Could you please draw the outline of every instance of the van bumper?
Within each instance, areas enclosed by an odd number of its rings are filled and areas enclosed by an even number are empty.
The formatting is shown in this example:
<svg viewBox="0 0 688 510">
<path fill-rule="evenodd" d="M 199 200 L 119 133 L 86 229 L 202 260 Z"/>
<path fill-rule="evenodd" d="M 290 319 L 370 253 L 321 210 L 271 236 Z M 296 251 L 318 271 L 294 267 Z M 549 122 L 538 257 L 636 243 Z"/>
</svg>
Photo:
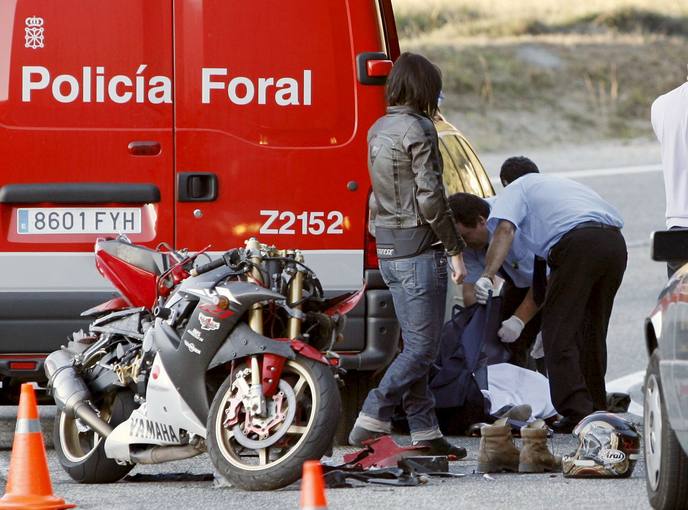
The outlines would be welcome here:
<svg viewBox="0 0 688 510">
<path fill-rule="evenodd" d="M 391 293 L 385 284 L 378 270 L 367 270 L 365 277 L 367 288 L 364 298 L 354 310 L 349 313 L 346 327 L 344 333 L 344 342 L 336 347 L 341 359 L 341 367 L 347 370 L 366 371 L 376 371 L 385 367 L 392 361 L 399 349 L 400 327 L 395 314 Z"/>
</svg>

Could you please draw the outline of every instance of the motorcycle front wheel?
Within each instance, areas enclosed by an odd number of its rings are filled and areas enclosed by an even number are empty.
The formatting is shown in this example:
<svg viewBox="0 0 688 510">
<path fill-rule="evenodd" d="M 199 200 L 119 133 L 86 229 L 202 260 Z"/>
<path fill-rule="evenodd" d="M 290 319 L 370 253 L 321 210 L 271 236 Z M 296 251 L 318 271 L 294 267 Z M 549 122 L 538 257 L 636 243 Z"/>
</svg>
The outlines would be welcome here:
<svg viewBox="0 0 688 510">
<path fill-rule="evenodd" d="M 274 397 L 268 399 L 267 412 L 261 417 L 250 415 L 245 408 L 247 383 L 250 379 L 250 369 L 244 368 L 237 371 L 234 378 L 230 377 L 226 379 L 213 399 L 207 425 L 208 434 L 207 439 L 208 451 L 216 470 L 234 486 L 247 490 L 272 490 L 287 486 L 300 478 L 302 464 L 307 460 L 318 460 L 331 449 L 341 407 L 339 391 L 331 369 L 326 365 L 298 355 L 295 360 L 288 360 L 283 369 L 278 391 Z"/>
</svg>

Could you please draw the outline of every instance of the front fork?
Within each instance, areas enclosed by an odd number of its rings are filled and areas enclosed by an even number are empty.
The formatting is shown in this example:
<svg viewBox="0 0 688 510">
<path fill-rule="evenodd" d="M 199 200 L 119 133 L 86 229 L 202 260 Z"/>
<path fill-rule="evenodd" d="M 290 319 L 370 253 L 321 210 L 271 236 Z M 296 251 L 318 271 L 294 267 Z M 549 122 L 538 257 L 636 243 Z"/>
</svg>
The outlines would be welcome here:
<svg viewBox="0 0 688 510">
<path fill-rule="evenodd" d="M 277 389 L 282 368 L 286 360 L 282 357 L 266 353 L 263 357 L 262 372 L 258 356 L 251 356 L 250 360 L 251 370 L 251 383 L 249 392 L 250 410 L 253 415 L 265 416 L 267 412 L 266 396 L 271 397 Z M 304 274 L 299 265 L 295 265 L 289 290 L 289 303 L 299 303 L 293 307 L 294 313 L 288 320 L 288 335 L 290 339 L 296 339 L 301 335 L 302 313 L 303 282 Z M 250 277 L 258 284 L 264 283 L 262 274 L 259 268 L 262 262 L 261 253 L 261 245 L 255 238 L 251 238 L 246 244 L 249 251 L 256 256 L 250 257 L 254 267 Z M 261 303 L 255 303 L 249 311 L 249 325 L 254 332 L 263 335 L 263 309 Z M 293 252 L 296 262 L 303 262 L 304 258 L 300 251 Z"/>
<path fill-rule="evenodd" d="M 289 305 L 292 310 L 292 314 L 288 320 L 288 336 L 291 340 L 296 339 L 301 336 L 302 316 L 302 306 L 301 301 L 303 297 L 303 288 L 304 274 L 299 265 L 295 264 L 293 268 L 294 272 L 289 290 Z M 304 259 L 300 250 L 294 253 L 296 263 L 303 263 Z"/>
</svg>

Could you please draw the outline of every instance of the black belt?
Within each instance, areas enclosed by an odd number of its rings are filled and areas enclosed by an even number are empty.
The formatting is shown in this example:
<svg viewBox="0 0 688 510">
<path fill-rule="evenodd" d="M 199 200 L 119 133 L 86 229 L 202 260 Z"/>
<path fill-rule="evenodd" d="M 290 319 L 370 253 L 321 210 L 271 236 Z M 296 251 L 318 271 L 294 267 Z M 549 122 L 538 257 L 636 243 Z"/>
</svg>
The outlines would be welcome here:
<svg viewBox="0 0 688 510">
<path fill-rule="evenodd" d="M 587 221 L 577 225 L 572 228 L 569 232 L 582 229 L 604 229 L 616 231 L 622 230 L 616 226 L 610 225 L 595 221 Z"/>
<path fill-rule="evenodd" d="M 573 231 L 585 229 L 600 229 L 613 231 L 620 232 L 621 228 L 616 226 L 610 225 L 595 221 L 587 221 L 578 224 L 565 233 L 562 237 L 549 251 L 546 260 L 549 260 L 549 255 L 560 242 Z M 540 257 L 536 257 L 536 259 Z"/>
</svg>

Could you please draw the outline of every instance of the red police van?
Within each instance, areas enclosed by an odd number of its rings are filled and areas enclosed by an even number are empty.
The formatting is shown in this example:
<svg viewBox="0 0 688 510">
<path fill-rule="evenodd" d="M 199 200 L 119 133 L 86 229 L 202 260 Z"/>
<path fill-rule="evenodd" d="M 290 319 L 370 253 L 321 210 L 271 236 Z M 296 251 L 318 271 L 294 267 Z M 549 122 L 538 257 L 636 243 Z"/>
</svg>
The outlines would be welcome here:
<svg viewBox="0 0 688 510">
<path fill-rule="evenodd" d="M 399 333 L 390 296 L 378 274 L 374 248 L 367 231 L 367 206 L 370 187 L 366 159 L 367 128 L 384 112 L 384 80 L 399 52 L 391 0 L 307 0 L 242 2 L 182 0 L 3 0 L 0 4 L 0 257 L 0 371 L 6 390 L 11 380 L 42 378 L 42 359 L 82 325 L 78 313 L 109 298 L 114 292 L 96 272 L 92 252 L 95 238 L 123 232 L 134 242 L 156 247 L 161 243 L 197 250 L 211 243 L 217 252 L 238 245 L 251 236 L 278 246 L 300 248 L 328 291 L 337 292 L 358 288 L 365 278 L 368 296 L 350 316 L 345 340 L 338 345 L 355 394 L 365 393 L 366 379 L 356 371 L 373 371 L 387 364 L 396 351 Z M 355 415 L 358 398 L 344 404 Z"/>
</svg>

